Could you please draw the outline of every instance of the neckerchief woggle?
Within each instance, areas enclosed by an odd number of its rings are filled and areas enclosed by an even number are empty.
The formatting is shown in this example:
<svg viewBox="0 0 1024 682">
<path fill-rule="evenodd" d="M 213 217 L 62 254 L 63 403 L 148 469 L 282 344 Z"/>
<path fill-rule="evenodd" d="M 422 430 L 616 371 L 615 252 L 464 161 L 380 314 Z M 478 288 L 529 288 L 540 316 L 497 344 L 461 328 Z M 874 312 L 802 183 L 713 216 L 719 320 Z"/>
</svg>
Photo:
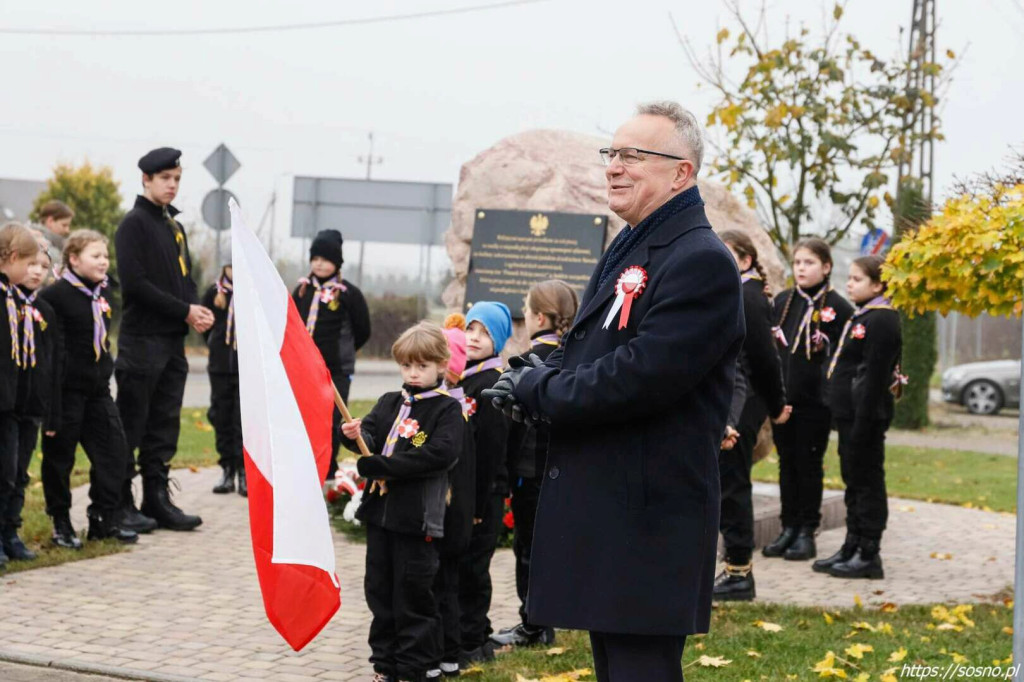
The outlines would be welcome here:
<svg viewBox="0 0 1024 682">
<path fill-rule="evenodd" d="M 19 369 L 22 365 L 18 332 L 18 310 L 14 292 L 16 286 L 0 280 L 0 290 L 6 294 L 6 311 L 9 323 L 9 329 L 11 337 L 11 358 Z"/>
<path fill-rule="evenodd" d="M 531 350 L 543 346 L 558 346 L 560 342 L 560 336 L 555 333 L 550 333 L 541 335 L 531 340 Z"/>
<path fill-rule="evenodd" d="M 109 304 L 101 295 L 102 289 L 107 286 L 107 278 L 96 285 L 94 289 L 90 289 L 72 272 L 70 268 L 66 268 L 62 274 L 62 279 L 67 281 L 78 290 L 92 299 L 91 305 L 94 325 L 93 338 L 93 345 L 96 361 L 100 359 L 106 345 L 107 335 L 107 330 L 103 315 L 110 312 Z"/>
<path fill-rule="evenodd" d="M 22 357 L 25 370 L 36 365 L 36 343 L 34 333 L 34 322 L 42 322 L 42 318 L 33 304 L 40 290 L 34 291 L 27 295 L 18 288 L 17 292 L 22 302 L 23 330 Z"/>
<path fill-rule="evenodd" d="M 393 424 L 386 438 L 381 454 L 385 457 L 391 457 L 400 437 L 411 438 L 419 429 L 418 423 L 414 420 L 409 419 L 413 403 L 444 395 L 450 395 L 441 385 L 438 389 L 412 394 L 402 389 L 403 403 Z M 382 496 L 388 491 L 383 481 L 374 480 L 370 490 L 371 495 L 378 487 Z"/>
<path fill-rule="evenodd" d="M 306 323 L 308 333 L 313 336 L 317 322 L 320 302 L 329 303 L 334 300 L 337 291 L 343 292 L 347 291 L 347 287 L 340 281 L 340 271 L 326 281 L 322 282 L 314 275 L 307 277 L 300 278 L 298 283 L 314 287 L 314 292 Z"/>
<path fill-rule="evenodd" d="M 862 306 L 858 307 L 844 325 L 839 343 L 827 370 L 826 379 L 831 378 L 844 348 L 851 327 L 856 319 L 871 310 L 885 309 L 894 310 L 891 304 L 884 296 L 878 296 Z"/>
<path fill-rule="evenodd" d="M 216 290 L 220 293 L 231 297 L 228 307 L 225 337 L 225 344 L 237 348 L 234 337 L 234 310 L 233 283 L 231 279 L 223 275 L 215 284 Z"/>
<path fill-rule="evenodd" d="M 646 285 L 648 276 L 645 270 L 639 266 L 631 266 L 623 271 L 616 283 L 615 288 L 616 295 L 608 314 L 602 326 L 603 329 L 608 329 L 615 314 L 619 312 L 618 330 L 624 329 L 627 325 L 632 303 L 635 298 L 639 297 Z"/>
<path fill-rule="evenodd" d="M 804 337 L 807 360 L 810 360 L 813 346 L 823 341 L 829 341 L 828 337 L 819 329 L 812 334 L 813 314 L 815 310 L 815 304 L 832 290 L 831 285 L 826 285 L 812 297 L 805 293 L 799 286 L 795 287 L 795 292 L 805 300 L 807 308 L 798 328 L 795 337 L 796 341 L 791 349 L 791 354 L 795 355 L 800 345 L 801 337 Z"/>
<path fill-rule="evenodd" d="M 462 380 L 479 373 L 489 370 L 493 370 L 502 371 L 505 363 L 500 356 L 495 356 L 480 362 L 466 369 L 463 373 L 460 378 Z"/>
<path fill-rule="evenodd" d="M 753 280 L 762 281 L 762 278 L 755 268 L 751 268 L 741 274 L 741 284 Z"/>
</svg>

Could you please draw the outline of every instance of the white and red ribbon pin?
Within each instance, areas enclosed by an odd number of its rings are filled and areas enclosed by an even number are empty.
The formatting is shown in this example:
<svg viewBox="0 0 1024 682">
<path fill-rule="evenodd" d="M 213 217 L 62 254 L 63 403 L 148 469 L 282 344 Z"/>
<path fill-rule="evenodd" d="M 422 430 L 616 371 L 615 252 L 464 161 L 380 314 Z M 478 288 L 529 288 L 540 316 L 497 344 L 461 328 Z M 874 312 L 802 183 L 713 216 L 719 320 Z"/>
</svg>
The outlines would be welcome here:
<svg viewBox="0 0 1024 682">
<path fill-rule="evenodd" d="M 639 266 L 631 266 L 622 272 L 617 281 L 615 289 L 616 295 L 608 315 L 601 328 L 608 329 L 615 314 L 619 312 L 618 330 L 624 329 L 627 325 L 633 300 L 641 294 L 646 284 L 648 276 L 645 270 Z"/>
</svg>

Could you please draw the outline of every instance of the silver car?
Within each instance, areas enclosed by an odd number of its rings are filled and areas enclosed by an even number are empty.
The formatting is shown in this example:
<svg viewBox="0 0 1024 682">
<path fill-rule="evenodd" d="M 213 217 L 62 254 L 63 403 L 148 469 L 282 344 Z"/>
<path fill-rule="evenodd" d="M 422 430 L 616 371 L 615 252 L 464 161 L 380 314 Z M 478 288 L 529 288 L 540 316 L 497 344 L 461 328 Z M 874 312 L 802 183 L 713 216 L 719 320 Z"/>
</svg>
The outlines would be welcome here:
<svg viewBox="0 0 1024 682">
<path fill-rule="evenodd" d="M 969 363 L 948 368 L 942 375 L 942 392 L 944 401 L 964 405 L 971 413 L 983 415 L 993 415 L 1004 407 L 1020 407 L 1020 377 L 1021 365 L 1019 360 L 1000 360 L 996 361 Z"/>
</svg>

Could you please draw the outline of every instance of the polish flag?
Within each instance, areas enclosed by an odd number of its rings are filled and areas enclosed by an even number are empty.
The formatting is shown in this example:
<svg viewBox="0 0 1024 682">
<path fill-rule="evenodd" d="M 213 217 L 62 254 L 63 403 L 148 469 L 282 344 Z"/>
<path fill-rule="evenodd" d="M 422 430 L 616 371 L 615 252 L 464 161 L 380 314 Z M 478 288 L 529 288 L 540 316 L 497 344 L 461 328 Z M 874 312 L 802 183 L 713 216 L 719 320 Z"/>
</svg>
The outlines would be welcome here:
<svg viewBox="0 0 1024 682">
<path fill-rule="evenodd" d="M 340 607 L 340 589 L 335 570 L 335 556 L 327 508 L 322 491 L 331 453 L 331 430 L 334 395 L 331 377 L 299 315 L 289 293 L 258 239 L 244 222 L 239 208 L 232 198 L 230 202 L 236 339 L 238 346 L 240 401 L 252 544 L 264 605 L 269 621 L 294 650 L 299 651 L 318 634 Z"/>
</svg>

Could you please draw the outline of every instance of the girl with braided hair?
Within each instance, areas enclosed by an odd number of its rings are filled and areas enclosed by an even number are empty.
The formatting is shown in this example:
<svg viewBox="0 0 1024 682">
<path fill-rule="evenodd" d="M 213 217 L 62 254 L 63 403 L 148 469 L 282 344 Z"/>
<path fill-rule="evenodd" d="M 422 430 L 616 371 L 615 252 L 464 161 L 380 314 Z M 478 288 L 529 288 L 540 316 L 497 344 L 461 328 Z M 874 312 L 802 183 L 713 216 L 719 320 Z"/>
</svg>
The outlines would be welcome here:
<svg viewBox="0 0 1024 682">
<path fill-rule="evenodd" d="M 762 550 L 765 557 L 782 557 L 788 560 L 808 560 L 817 556 L 814 537 L 821 520 L 820 510 L 823 487 L 823 461 L 831 427 L 831 415 L 825 395 L 826 374 L 828 363 L 843 326 L 853 313 L 852 306 L 831 288 L 830 277 L 834 265 L 828 242 L 818 238 L 809 238 L 798 243 L 793 251 L 793 270 L 794 286 L 775 298 L 775 330 L 788 402 L 794 407 L 788 423 L 773 425 L 773 435 L 779 457 L 782 533 Z"/>
<path fill-rule="evenodd" d="M 530 427 L 523 423 L 513 422 L 510 427 L 507 453 L 514 525 L 513 547 L 516 560 L 516 588 L 521 601 L 520 612 L 521 623 L 492 635 L 491 640 L 500 646 L 510 645 L 523 646 L 553 643 L 555 637 L 554 628 L 531 625 L 526 610 L 526 602 L 534 525 L 542 480 L 546 465 L 550 430 L 543 422 Z M 565 281 L 554 279 L 540 282 L 533 286 L 525 298 L 523 310 L 524 322 L 531 339 L 531 348 L 525 355 L 535 354 L 543 361 L 561 345 L 561 339 L 571 326 L 576 315 L 578 304 L 577 294 Z"/>
<path fill-rule="evenodd" d="M 757 249 L 748 235 L 738 230 L 729 230 L 718 234 L 735 258 L 741 276 L 746 334 L 738 361 L 738 371 L 747 386 L 735 424 L 738 435 L 732 449 L 722 449 L 719 458 L 722 495 L 721 502 L 720 528 L 725 546 L 725 569 L 716 579 L 713 596 L 717 600 L 749 601 L 755 597 L 755 587 L 752 572 L 752 557 L 754 546 L 751 470 L 753 453 L 762 424 L 768 416 L 777 424 L 785 424 L 792 410 L 787 403 L 779 355 L 772 332 L 772 299 L 765 271 L 759 262 Z"/>
</svg>

